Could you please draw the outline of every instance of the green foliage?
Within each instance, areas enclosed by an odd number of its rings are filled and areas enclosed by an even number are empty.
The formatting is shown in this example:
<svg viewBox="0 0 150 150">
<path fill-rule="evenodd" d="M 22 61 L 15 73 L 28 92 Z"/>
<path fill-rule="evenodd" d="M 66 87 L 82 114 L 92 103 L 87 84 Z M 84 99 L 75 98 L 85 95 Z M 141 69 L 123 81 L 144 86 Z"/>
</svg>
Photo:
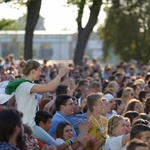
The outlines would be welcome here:
<svg viewBox="0 0 150 150">
<path fill-rule="evenodd" d="M 8 19 L 10 20 L 3 19 L 1 20 L 0 21 L 0 30 L 17 30 L 17 29 L 16 25 L 15 20 L 12 20 Z"/>
<path fill-rule="evenodd" d="M 106 61 L 110 49 L 113 48 L 116 55 L 119 55 L 120 59 L 127 61 L 131 59 L 132 58 L 143 61 L 147 63 L 149 59 L 150 39 L 150 1 L 148 0 L 141 0 L 143 1 L 135 0 L 125 0 L 127 1 L 112 0 L 113 3 L 111 7 L 105 9 L 107 13 L 107 17 L 105 21 L 105 25 L 104 26 L 100 26 L 98 30 L 99 37 L 103 40 L 103 44 L 104 58 Z"/>
</svg>

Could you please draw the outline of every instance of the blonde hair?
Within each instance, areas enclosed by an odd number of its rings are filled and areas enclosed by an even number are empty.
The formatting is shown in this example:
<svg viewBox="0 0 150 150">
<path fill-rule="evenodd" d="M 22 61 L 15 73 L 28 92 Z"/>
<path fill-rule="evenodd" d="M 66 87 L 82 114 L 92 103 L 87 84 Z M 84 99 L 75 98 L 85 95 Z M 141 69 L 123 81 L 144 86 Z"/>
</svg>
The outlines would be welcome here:
<svg viewBox="0 0 150 150">
<path fill-rule="evenodd" d="M 119 121 L 124 120 L 124 117 L 120 115 L 114 115 L 110 117 L 108 121 L 108 131 L 107 131 L 109 136 L 114 136 L 114 127 L 115 129 L 118 125 Z"/>
<path fill-rule="evenodd" d="M 93 110 L 93 106 L 95 106 L 97 104 L 98 100 L 102 98 L 103 95 L 100 93 L 91 93 L 93 94 L 89 94 L 87 97 L 87 106 L 90 112 L 94 111 Z"/>
<path fill-rule="evenodd" d="M 33 60 L 24 61 L 24 60 L 20 63 L 20 67 L 24 70 L 22 71 L 24 75 L 29 75 L 30 71 L 34 69 L 37 69 L 40 65 L 41 64 L 37 61 Z"/>
<path fill-rule="evenodd" d="M 126 87 L 123 91 L 122 96 L 123 97 L 121 97 L 124 102 L 126 103 L 127 102 L 131 91 L 133 91 L 133 88 L 129 87 Z"/>
</svg>

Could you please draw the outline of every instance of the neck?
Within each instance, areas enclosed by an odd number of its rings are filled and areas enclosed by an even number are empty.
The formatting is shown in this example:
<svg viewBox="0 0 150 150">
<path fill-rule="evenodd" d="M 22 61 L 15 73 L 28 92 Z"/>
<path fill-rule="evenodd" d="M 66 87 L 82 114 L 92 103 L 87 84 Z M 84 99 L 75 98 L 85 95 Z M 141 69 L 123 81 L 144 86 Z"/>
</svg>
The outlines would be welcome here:
<svg viewBox="0 0 150 150">
<path fill-rule="evenodd" d="M 120 116 L 121 115 L 123 111 L 121 110 L 123 109 L 118 109 L 117 112 Z"/>
<path fill-rule="evenodd" d="M 7 142 L 10 144 L 15 147 L 16 147 L 16 139 L 14 137 L 10 137 L 9 141 Z"/>
<path fill-rule="evenodd" d="M 100 114 L 97 113 L 93 111 L 92 113 L 91 111 L 91 115 L 96 119 L 99 119 L 100 118 Z"/>
<path fill-rule="evenodd" d="M 32 82 L 32 77 L 28 76 L 24 76 L 23 78 Z"/>
<path fill-rule="evenodd" d="M 60 112 L 60 113 L 66 116 L 67 116 L 65 112 L 65 111 L 62 110 L 58 112 Z"/>
</svg>

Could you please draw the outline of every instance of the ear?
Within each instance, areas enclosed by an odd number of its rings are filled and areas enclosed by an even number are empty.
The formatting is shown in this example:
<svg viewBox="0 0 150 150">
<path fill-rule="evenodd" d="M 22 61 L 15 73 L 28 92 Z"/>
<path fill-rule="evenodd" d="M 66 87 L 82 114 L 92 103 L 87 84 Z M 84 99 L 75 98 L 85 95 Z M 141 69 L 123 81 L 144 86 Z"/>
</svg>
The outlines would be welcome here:
<svg viewBox="0 0 150 150">
<path fill-rule="evenodd" d="M 36 70 L 37 69 L 32 69 L 31 73 L 32 71 L 32 74 L 35 74 Z"/>
<path fill-rule="evenodd" d="M 15 131 L 18 135 L 19 134 L 21 130 L 21 128 L 17 125 L 16 124 Z"/>
<path fill-rule="evenodd" d="M 60 109 L 66 108 L 66 105 L 62 105 L 61 104 Z"/>
<path fill-rule="evenodd" d="M 43 127 L 44 125 L 43 121 L 40 121 L 39 124 L 40 127 Z"/>
</svg>

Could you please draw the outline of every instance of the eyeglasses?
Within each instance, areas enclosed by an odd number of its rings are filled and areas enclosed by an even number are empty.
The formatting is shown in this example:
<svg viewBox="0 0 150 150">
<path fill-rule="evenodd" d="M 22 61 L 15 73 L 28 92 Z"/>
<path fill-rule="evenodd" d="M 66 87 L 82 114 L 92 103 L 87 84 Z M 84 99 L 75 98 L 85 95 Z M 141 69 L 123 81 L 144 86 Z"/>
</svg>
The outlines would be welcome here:
<svg viewBox="0 0 150 150">
<path fill-rule="evenodd" d="M 69 103 L 71 104 L 64 104 L 67 105 L 74 106 L 76 104 L 73 103 Z"/>
</svg>

